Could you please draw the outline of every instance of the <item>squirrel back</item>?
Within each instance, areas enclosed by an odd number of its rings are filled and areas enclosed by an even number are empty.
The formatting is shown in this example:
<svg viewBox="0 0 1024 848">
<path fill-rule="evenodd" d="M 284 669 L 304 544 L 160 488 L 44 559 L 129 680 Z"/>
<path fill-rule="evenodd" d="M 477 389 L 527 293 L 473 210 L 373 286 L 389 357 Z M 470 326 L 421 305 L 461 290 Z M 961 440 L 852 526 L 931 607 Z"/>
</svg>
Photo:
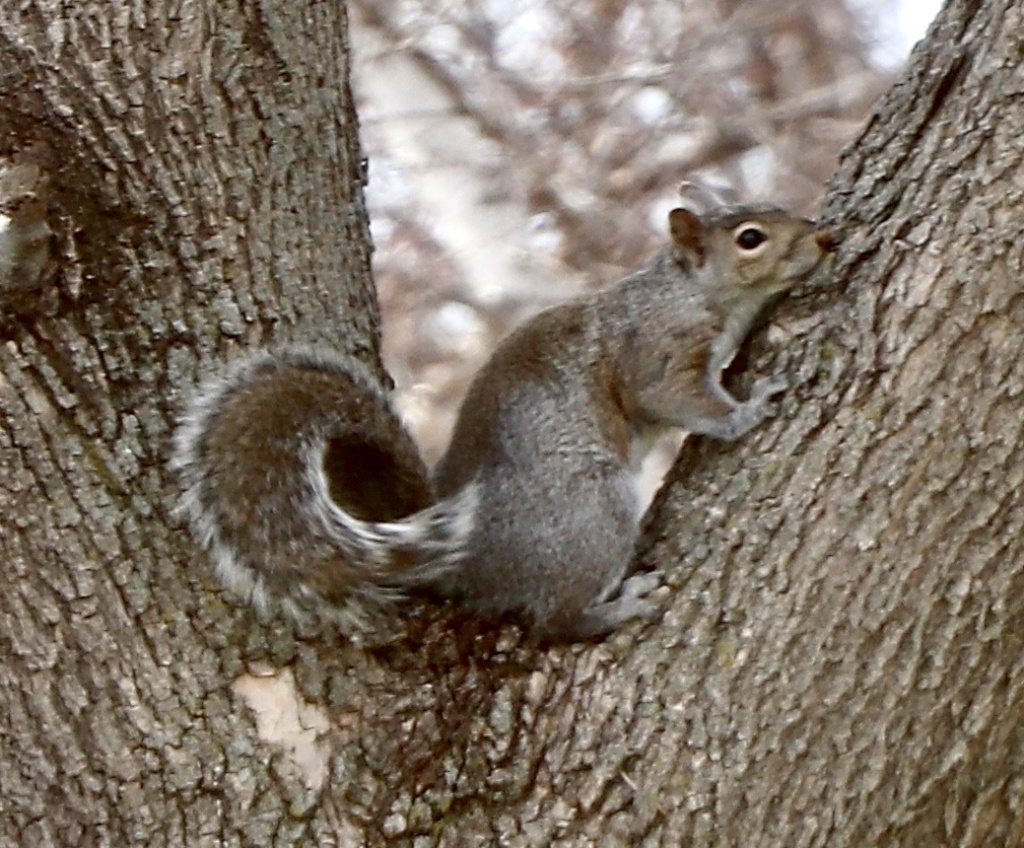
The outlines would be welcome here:
<svg viewBox="0 0 1024 848">
<path fill-rule="evenodd" d="M 328 609 L 354 626 L 364 626 L 408 593 L 420 589 L 457 600 L 484 616 L 515 613 L 545 640 L 599 638 L 628 619 L 653 616 L 657 608 L 647 596 L 660 582 L 655 574 L 629 572 L 639 516 L 632 472 L 651 438 L 671 426 L 724 439 L 737 439 L 767 417 L 784 382 L 768 377 L 756 382 L 747 401 L 738 401 L 721 385 L 721 376 L 764 305 L 811 273 L 834 244 L 830 232 L 772 207 L 739 207 L 702 217 L 678 208 L 670 214 L 671 245 L 647 267 L 606 290 L 588 294 L 537 315 L 504 340 L 475 378 L 463 403 L 448 451 L 435 470 L 431 493 L 417 452 L 379 382 L 361 363 L 340 354 L 303 349 L 256 353 L 201 387 L 177 432 L 173 462 L 186 485 L 182 504 L 198 540 L 212 552 L 221 580 L 263 610 L 278 600 L 291 613 Z"/>
</svg>

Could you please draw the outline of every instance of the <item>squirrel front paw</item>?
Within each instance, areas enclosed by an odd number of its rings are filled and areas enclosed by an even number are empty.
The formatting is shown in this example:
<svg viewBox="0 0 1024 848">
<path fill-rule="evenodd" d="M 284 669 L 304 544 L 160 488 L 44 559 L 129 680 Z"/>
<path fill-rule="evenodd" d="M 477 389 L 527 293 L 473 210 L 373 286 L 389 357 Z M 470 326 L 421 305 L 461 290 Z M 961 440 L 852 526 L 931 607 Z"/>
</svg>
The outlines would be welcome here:
<svg viewBox="0 0 1024 848">
<path fill-rule="evenodd" d="M 758 378 L 751 388 L 749 399 L 736 405 L 725 420 L 721 433 L 714 434 L 729 440 L 739 438 L 777 412 L 777 407 L 772 398 L 789 388 L 789 381 L 782 375 Z"/>
<path fill-rule="evenodd" d="M 789 380 L 783 375 L 772 375 L 774 376 L 763 377 L 756 380 L 751 389 L 750 396 L 750 401 L 755 401 L 761 403 L 768 400 L 774 396 L 780 394 L 789 388 Z"/>
</svg>

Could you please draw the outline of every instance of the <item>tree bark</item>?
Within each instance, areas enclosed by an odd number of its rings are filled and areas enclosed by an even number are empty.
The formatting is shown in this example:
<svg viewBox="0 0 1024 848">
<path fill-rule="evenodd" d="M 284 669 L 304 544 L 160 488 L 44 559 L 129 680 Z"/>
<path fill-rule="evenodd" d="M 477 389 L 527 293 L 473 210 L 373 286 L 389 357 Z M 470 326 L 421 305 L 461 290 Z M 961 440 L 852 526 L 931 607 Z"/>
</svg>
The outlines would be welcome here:
<svg viewBox="0 0 1024 848">
<path fill-rule="evenodd" d="M 2 154 L 29 156 L 46 174 L 43 194 L 60 256 L 60 272 L 49 286 L 11 284 L 0 293 L 0 513 L 2 524 L 0 715 L 5 737 L 0 756 L 0 845 L 309 845 L 313 802 L 278 778 L 270 747 L 259 743 L 245 702 L 230 687 L 255 656 L 286 667 L 300 645 L 222 604 L 208 567 L 170 513 L 177 490 L 165 467 L 174 417 L 197 378 L 244 348 L 287 340 L 330 343 L 377 363 L 377 315 L 369 268 L 370 245 L 361 188 L 363 170 L 349 80 L 345 11 L 342 3 L 193 3 L 30 0 L 0 4 Z"/>
<path fill-rule="evenodd" d="M 685 643 L 660 677 L 658 700 L 676 714 L 636 771 L 644 775 L 672 772 L 687 784 L 686 799 L 650 822 L 680 844 L 987 846 L 1023 844 L 1020 717 L 1024 703 L 1021 653 L 1024 630 L 1024 567 L 1020 513 L 1022 364 L 1019 350 L 1022 313 L 1019 203 L 1022 167 L 1024 19 L 1020 5 L 1008 2 L 948 3 L 902 80 L 881 103 L 834 177 L 827 211 L 847 235 L 833 279 L 808 301 L 783 310 L 796 334 L 781 357 L 800 384 L 785 399 L 782 419 L 733 452 L 705 444 L 687 444 L 654 522 L 660 536 L 650 556 L 658 562 L 680 561 L 676 601 L 663 626 Z"/>
<path fill-rule="evenodd" d="M 377 362 L 376 318 L 342 4 L 303 2 L 189 4 L 32 0 L 0 14 L 7 96 L 0 99 L 5 154 L 31 152 L 46 175 L 47 218 L 56 235 L 59 272 L 26 290 L 0 292 L 0 513 L 2 517 L 0 843 L 16 845 L 443 845 L 986 846 L 1024 844 L 1021 734 L 1024 589 L 1019 501 L 1022 390 L 1019 206 L 1024 176 L 1024 12 L 1010 0 L 953 0 L 839 168 L 826 212 L 846 236 L 836 269 L 820 286 L 780 310 L 786 348 L 774 361 L 795 378 L 778 419 L 736 447 L 689 439 L 651 516 L 643 558 L 666 569 L 672 589 L 661 624 L 629 627 L 602 645 L 539 650 L 504 630 L 426 604 L 410 609 L 403 637 L 360 647 L 327 630 L 260 621 L 225 598 L 171 510 L 178 491 L 165 466 L 175 413 L 198 376 L 244 348 L 290 340 L 327 342 Z"/>
</svg>

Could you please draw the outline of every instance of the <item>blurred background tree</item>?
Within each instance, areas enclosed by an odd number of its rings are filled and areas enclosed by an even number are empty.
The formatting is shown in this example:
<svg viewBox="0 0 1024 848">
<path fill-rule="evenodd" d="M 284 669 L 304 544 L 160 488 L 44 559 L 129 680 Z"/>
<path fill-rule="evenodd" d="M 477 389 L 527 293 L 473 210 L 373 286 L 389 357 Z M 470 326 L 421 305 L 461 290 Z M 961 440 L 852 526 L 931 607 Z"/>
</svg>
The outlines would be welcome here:
<svg viewBox="0 0 1024 848">
<path fill-rule="evenodd" d="M 894 77 L 902 33 L 895 0 L 742 0 L 584 0 L 570 4 L 544 0 L 513 4 L 492 0 L 353 0 L 351 5 L 356 91 L 364 145 L 370 160 L 368 195 L 375 246 L 375 271 L 384 322 L 384 357 L 398 384 L 397 400 L 430 461 L 440 456 L 465 387 L 499 337 L 528 314 L 590 286 L 606 284 L 639 267 L 664 241 L 666 212 L 678 201 L 677 188 L 684 179 L 712 189 L 728 201 L 768 201 L 812 215 L 841 148 Z M 917 3 L 918 26 L 927 4 Z"/>
</svg>

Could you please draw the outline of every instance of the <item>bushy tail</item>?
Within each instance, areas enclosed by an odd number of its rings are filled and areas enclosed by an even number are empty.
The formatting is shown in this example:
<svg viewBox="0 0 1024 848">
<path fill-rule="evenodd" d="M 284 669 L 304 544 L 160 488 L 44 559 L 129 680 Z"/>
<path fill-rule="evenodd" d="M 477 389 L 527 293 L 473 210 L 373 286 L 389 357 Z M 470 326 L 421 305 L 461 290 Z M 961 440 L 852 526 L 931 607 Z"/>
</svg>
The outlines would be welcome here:
<svg viewBox="0 0 1024 848">
<path fill-rule="evenodd" d="M 437 585 L 459 568 L 473 530 L 478 498 L 477 486 L 471 484 L 451 498 L 396 520 L 374 521 L 360 515 L 357 500 L 372 490 L 378 501 L 388 501 L 374 485 L 379 475 L 385 488 L 393 477 L 394 447 L 407 438 L 380 384 L 358 361 L 329 352 L 291 349 L 280 353 L 263 352 L 233 365 L 223 375 L 203 384 L 189 405 L 175 436 L 172 463 L 184 485 L 180 508 L 200 544 L 211 552 L 219 577 L 229 589 L 248 598 L 263 614 L 278 606 L 299 617 L 312 612 L 331 615 L 352 628 L 364 628 L 410 590 Z M 343 468 L 331 451 L 338 444 L 346 445 L 344 455 L 356 459 Z"/>
</svg>

